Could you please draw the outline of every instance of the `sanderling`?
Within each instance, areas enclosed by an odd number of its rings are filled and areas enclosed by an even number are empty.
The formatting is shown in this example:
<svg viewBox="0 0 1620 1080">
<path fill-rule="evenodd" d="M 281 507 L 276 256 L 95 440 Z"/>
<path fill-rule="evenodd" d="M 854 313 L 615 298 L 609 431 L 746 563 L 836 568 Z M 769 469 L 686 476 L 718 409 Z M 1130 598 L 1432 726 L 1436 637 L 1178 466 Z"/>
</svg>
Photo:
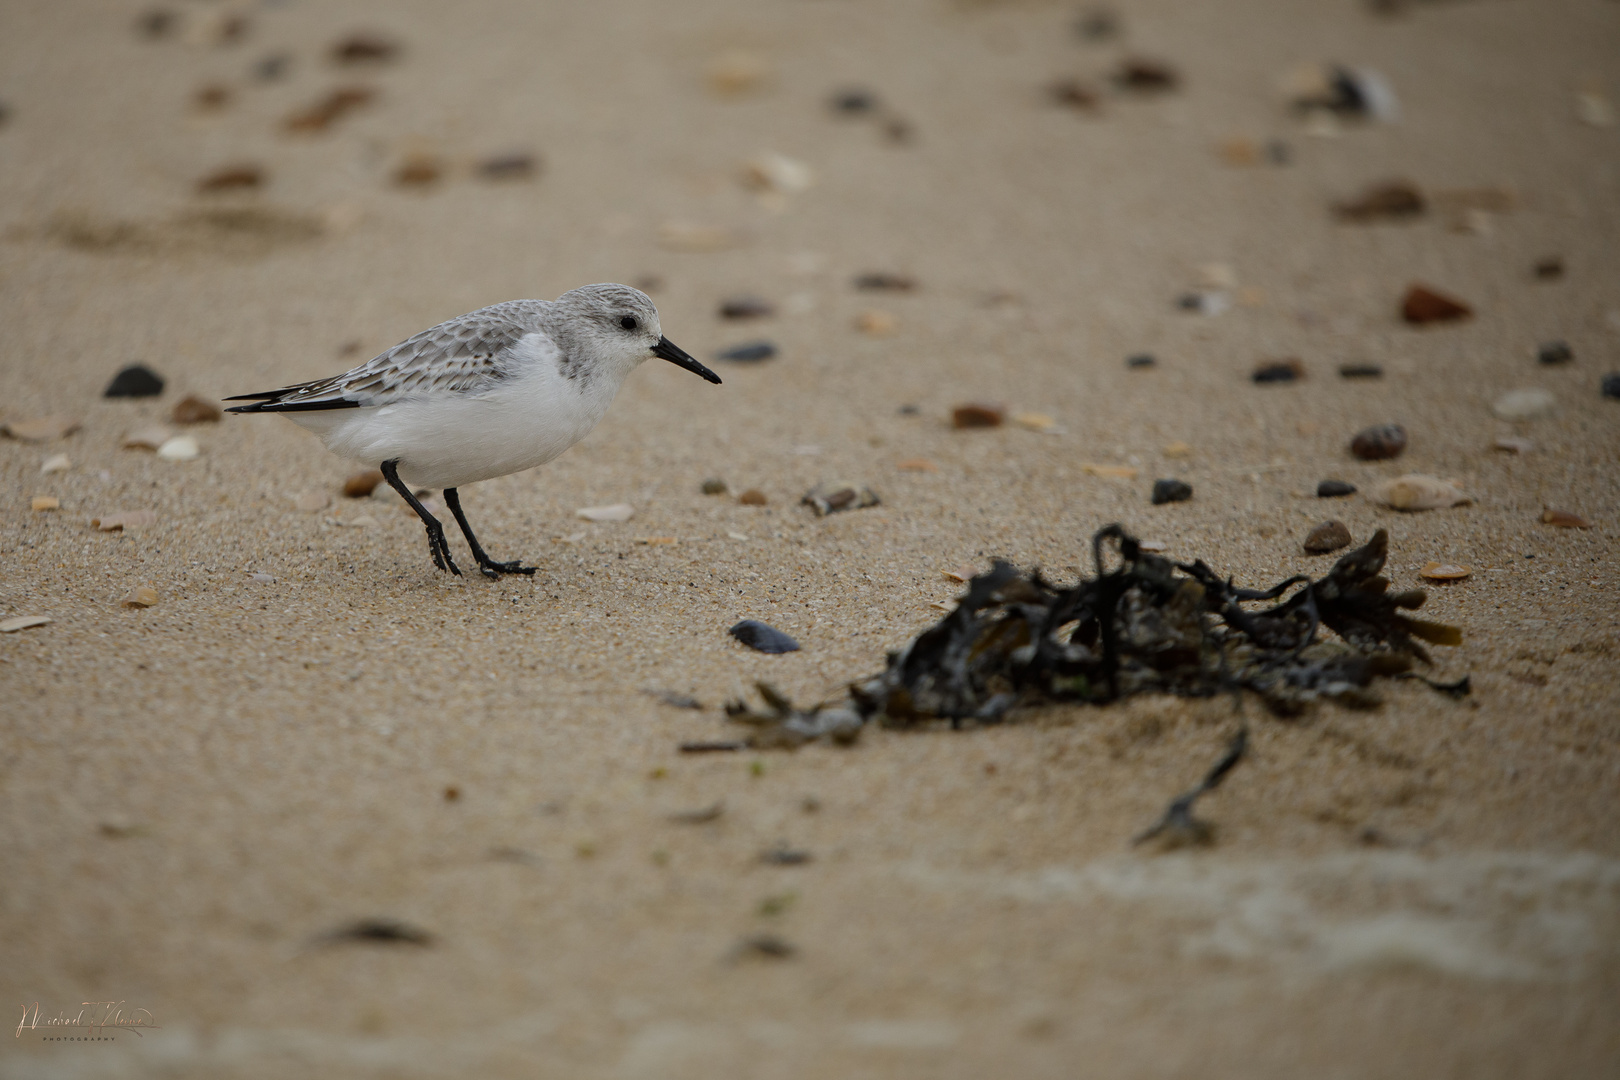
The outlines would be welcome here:
<svg viewBox="0 0 1620 1080">
<path fill-rule="evenodd" d="M 515 300 L 480 309 L 428 328 L 343 375 L 226 400 L 254 402 L 227 411 L 280 413 L 318 433 L 330 451 L 375 466 L 424 521 L 435 566 L 458 575 L 440 522 L 420 503 L 410 487 L 440 488 L 483 574 L 493 579 L 504 573 L 533 574 L 536 568 L 491 560 L 480 546 L 461 507 L 457 487 L 535 467 L 556 457 L 587 435 L 601 419 L 627 375 L 645 359 L 658 356 L 718 384 L 721 378 L 662 335 L 657 309 L 644 293 L 620 284 L 596 284 L 569 291 L 555 301 Z"/>
</svg>

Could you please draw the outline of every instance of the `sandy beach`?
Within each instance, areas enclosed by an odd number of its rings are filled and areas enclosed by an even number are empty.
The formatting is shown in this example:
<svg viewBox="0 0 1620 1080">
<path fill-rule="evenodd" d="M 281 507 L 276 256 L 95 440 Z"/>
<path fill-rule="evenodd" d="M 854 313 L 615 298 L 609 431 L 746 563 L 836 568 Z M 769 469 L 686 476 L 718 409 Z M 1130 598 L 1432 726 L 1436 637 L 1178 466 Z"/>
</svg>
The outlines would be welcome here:
<svg viewBox="0 0 1620 1080">
<path fill-rule="evenodd" d="M 7 2 L 0 13 L 0 425 L 0 628 L 0 670 L 0 1003 L 26 1020 L 0 1049 L 0 1078 L 513 1077 L 1604 1077 L 1620 1070 L 1620 402 L 1599 388 L 1620 366 L 1620 8 L 1611 0 L 1415 0 L 1391 12 L 1348 0 L 1120 0 L 1107 10 L 1035 0 L 474 2 Z M 680 743 L 739 739 L 722 706 L 765 680 L 801 704 L 838 696 L 953 606 L 962 569 L 1005 559 L 1065 581 L 1092 571 L 1091 535 L 1110 522 L 1252 589 L 1332 566 L 1303 541 L 1329 519 L 1361 543 L 1387 529 L 1391 587 L 1427 589 L 1423 616 L 1462 629 L 1426 675 L 1471 683 L 1466 698 L 1382 679 L 1376 708 L 1320 703 L 1286 720 L 1249 701 L 1158 696 L 1017 710 L 1009 723 L 961 731 L 865 729 L 855 744 L 689 755 Z M 634 372 L 598 429 L 559 460 L 461 491 L 485 548 L 540 571 L 493 582 L 436 571 L 418 520 L 399 499 L 343 495 L 353 464 L 280 416 L 176 423 L 174 407 L 338 374 L 426 327 L 480 306 L 609 280 L 647 289 L 669 338 L 720 373 L 720 387 L 657 360 Z M 1198 807 L 1214 842 L 1175 850 L 1130 844 L 1248 723 L 1249 755 Z M 1402 513 L 1372 494 L 1403 473 L 1450 480 L 1465 503 Z M 1352 221 L 1333 209 L 1395 180 L 1420 194 L 1421 209 Z M 880 504 L 818 518 L 800 497 L 833 480 L 872 488 Z M 1414 326 L 1401 312 L 1414 283 L 1466 302 L 1471 317 Z M 726 635 L 739 619 L 766 621 L 803 648 L 765 656 Z M 1400 457 L 1359 460 L 1351 437 L 1384 422 L 1407 432 Z M 117 372 L 141 363 L 165 380 L 157 397 L 103 397 Z M 152 1029 L 46 1024 L 108 1000 Z M 955 406 L 1004 406 L 999 427 L 953 427 Z M 1297 107 L 1334 87 L 1334 64 L 1370 99 Z M 722 349 L 767 340 L 777 353 L 758 363 L 716 359 Z M 1185 480 L 1192 498 L 1154 506 L 1157 479 Z M 772 313 L 729 320 L 721 303 L 746 294 Z M 622 502 L 630 520 L 592 523 L 575 511 Z M 1257 367 L 1295 359 L 1300 377 L 1256 383 Z M 1467 568 L 1456 581 L 1424 579 L 1431 562 Z"/>
</svg>

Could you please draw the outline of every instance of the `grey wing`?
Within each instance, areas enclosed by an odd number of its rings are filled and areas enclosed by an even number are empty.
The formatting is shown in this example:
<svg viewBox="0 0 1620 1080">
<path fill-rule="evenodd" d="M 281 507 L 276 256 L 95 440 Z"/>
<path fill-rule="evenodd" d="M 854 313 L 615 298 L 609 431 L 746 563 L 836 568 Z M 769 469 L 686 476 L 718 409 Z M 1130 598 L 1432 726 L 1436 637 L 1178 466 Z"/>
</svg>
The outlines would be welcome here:
<svg viewBox="0 0 1620 1080">
<path fill-rule="evenodd" d="M 538 302 L 515 301 L 488 307 L 447 321 L 419 333 L 356 368 L 341 375 L 262 394 L 246 395 L 226 400 L 255 400 L 255 404 L 232 409 L 241 412 L 318 410 L 382 405 L 423 394 L 472 393 L 487 389 L 512 373 L 513 349 L 526 335 L 540 331 Z"/>
</svg>

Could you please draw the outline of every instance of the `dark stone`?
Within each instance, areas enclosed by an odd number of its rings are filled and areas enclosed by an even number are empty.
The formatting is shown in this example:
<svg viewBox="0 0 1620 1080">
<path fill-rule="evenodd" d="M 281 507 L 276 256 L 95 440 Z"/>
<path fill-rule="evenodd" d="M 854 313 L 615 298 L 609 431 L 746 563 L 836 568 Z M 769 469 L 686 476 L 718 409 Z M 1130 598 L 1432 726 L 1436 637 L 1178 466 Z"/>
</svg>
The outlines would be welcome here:
<svg viewBox="0 0 1620 1080">
<path fill-rule="evenodd" d="M 718 313 L 722 318 L 733 319 L 742 319 L 768 317 L 774 314 L 774 307 L 764 298 L 752 295 L 739 295 L 722 300 Z"/>
<path fill-rule="evenodd" d="M 1573 361 L 1574 355 L 1570 346 L 1565 341 L 1553 341 L 1542 344 L 1539 348 L 1537 355 L 1538 362 L 1544 365 L 1559 365 L 1568 363 Z"/>
<path fill-rule="evenodd" d="M 1321 523 L 1313 529 L 1306 538 L 1303 545 L 1306 552 L 1314 554 L 1321 554 L 1337 550 L 1350 545 L 1353 538 L 1344 523 L 1334 520 Z"/>
<path fill-rule="evenodd" d="M 900 406 L 897 411 L 899 415 L 906 416 L 914 416 L 919 415 L 921 411 L 919 405 L 908 403 Z"/>
<path fill-rule="evenodd" d="M 1339 480 L 1328 479 L 1319 482 L 1316 493 L 1318 497 L 1325 498 L 1342 497 L 1352 495 L 1358 490 L 1355 485 Z"/>
<path fill-rule="evenodd" d="M 913 291 L 916 287 L 916 280 L 908 275 L 880 271 L 863 273 L 855 277 L 853 282 L 855 289 L 863 291 Z"/>
<path fill-rule="evenodd" d="M 1182 294 L 1176 302 L 1179 309 L 1189 311 L 1201 311 L 1204 305 L 1203 296 L 1197 292 Z"/>
<path fill-rule="evenodd" d="M 1346 379 L 1377 379 L 1382 377 L 1384 373 L 1382 365 L 1370 364 L 1347 364 L 1339 366 L 1339 374 Z"/>
<path fill-rule="evenodd" d="M 1398 457 L 1407 446 L 1407 436 L 1403 427 L 1398 424 L 1384 424 L 1367 428 L 1355 435 L 1350 446 L 1352 453 L 1361 460 L 1380 460 Z"/>
<path fill-rule="evenodd" d="M 1600 386 L 1602 395 L 1607 398 L 1620 399 L 1620 371 L 1603 376 Z"/>
<path fill-rule="evenodd" d="M 718 359 L 736 362 L 757 362 L 770 359 L 777 354 L 777 347 L 771 342 L 762 340 L 738 345 L 722 351 L 717 354 Z"/>
<path fill-rule="evenodd" d="M 104 396 L 109 398 L 124 397 L 138 398 L 143 397 L 153 397 L 161 395 L 165 384 L 163 378 L 143 365 L 137 364 L 126 367 L 119 372 L 104 391 Z"/>
<path fill-rule="evenodd" d="M 1121 29 L 1118 17 L 1114 11 L 1105 7 L 1098 7 L 1083 13 L 1075 24 L 1076 32 L 1083 38 L 1092 42 L 1104 42 L 1118 37 Z"/>
<path fill-rule="evenodd" d="M 878 109 L 878 100 L 875 94 L 862 88 L 848 88 L 837 92 L 831 97 L 830 106 L 835 113 L 850 116 L 867 115 Z"/>
<path fill-rule="evenodd" d="M 1126 363 L 1127 367 L 1134 369 L 1150 368 L 1156 366 L 1157 361 L 1153 355 L 1144 353 L 1130 356 L 1126 359 Z"/>
<path fill-rule="evenodd" d="M 1548 281 L 1561 279 L 1565 272 L 1564 260 L 1557 256 L 1551 256 L 1537 261 L 1533 268 L 1534 277 L 1538 280 Z"/>
<path fill-rule="evenodd" d="M 781 654 L 799 650 L 800 646 L 793 638 L 770 626 L 756 620 L 749 619 L 742 621 L 731 627 L 728 633 L 741 643 L 757 651 L 770 654 Z"/>
<path fill-rule="evenodd" d="M 1278 166 L 1286 166 L 1292 162 L 1292 152 L 1288 143 L 1278 140 L 1269 140 L 1264 147 L 1264 155 L 1270 164 Z"/>
<path fill-rule="evenodd" d="M 1299 360 L 1291 358 L 1267 362 L 1259 366 L 1252 374 L 1252 380 L 1257 384 L 1290 383 L 1304 378 L 1304 366 Z"/>
<path fill-rule="evenodd" d="M 524 152 L 517 152 L 487 158 L 478 164 L 478 173 L 482 178 L 490 180 L 521 180 L 530 179 L 537 175 L 540 170 L 540 164 L 534 155 Z"/>
<path fill-rule="evenodd" d="M 265 56 L 255 63 L 252 68 L 253 76 L 260 81 L 276 81 L 286 76 L 290 67 L 292 59 L 291 55 L 286 53 L 276 53 Z"/>
<path fill-rule="evenodd" d="M 1123 60 L 1113 75 L 1114 82 L 1122 89 L 1139 93 L 1155 93 L 1175 90 L 1180 84 L 1180 73 L 1169 64 L 1157 60 L 1141 57 L 1132 57 Z"/>
<path fill-rule="evenodd" d="M 1190 500 L 1194 492 L 1192 487 L 1184 481 L 1173 479 L 1158 479 L 1154 484 L 1152 491 L 1151 500 L 1154 505 Z"/>
<path fill-rule="evenodd" d="M 1412 325 L 1423 325 L 1436 322 L 1448 322 L 1469 319 L 1474 311 L 1466 302 L 1422 285 L 1413 284 L 1403 299 L 1401 312 L 1404 320 Z"/>
</svg>

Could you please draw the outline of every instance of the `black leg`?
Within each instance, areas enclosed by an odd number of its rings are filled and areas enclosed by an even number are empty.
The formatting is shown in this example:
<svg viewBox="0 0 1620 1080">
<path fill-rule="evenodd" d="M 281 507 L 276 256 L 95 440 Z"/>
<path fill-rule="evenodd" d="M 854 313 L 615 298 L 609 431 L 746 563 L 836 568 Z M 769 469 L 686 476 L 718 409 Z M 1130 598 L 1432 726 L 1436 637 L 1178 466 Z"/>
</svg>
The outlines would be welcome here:
<svg viewBox="0 0 1620 1080">
<path fill-rule="evenodd" d="M 407 502 L 424 522 L 430 544 L 430 552 L 437 567 L 459 576 L 461 572 L 452 560 L 442 525 L 400 480 L 397 473 L 398 459 L 382 462 L 380 468 L 386 480 Z"/>
<path fill-rule="evenodd" d="M 509 562 L 495 562 L 486 555 L 474 534 L 461 507 L 458 491 L 454 488 L 445 488 L 444 493 L 445 500 L 464 534 L 481 571 L 488 578 L 495 579 L 504 573 L 517 573 L 531 575 L 536 572 L 536 568 L 521 566 L 521 559 Z"/>
</svg>

